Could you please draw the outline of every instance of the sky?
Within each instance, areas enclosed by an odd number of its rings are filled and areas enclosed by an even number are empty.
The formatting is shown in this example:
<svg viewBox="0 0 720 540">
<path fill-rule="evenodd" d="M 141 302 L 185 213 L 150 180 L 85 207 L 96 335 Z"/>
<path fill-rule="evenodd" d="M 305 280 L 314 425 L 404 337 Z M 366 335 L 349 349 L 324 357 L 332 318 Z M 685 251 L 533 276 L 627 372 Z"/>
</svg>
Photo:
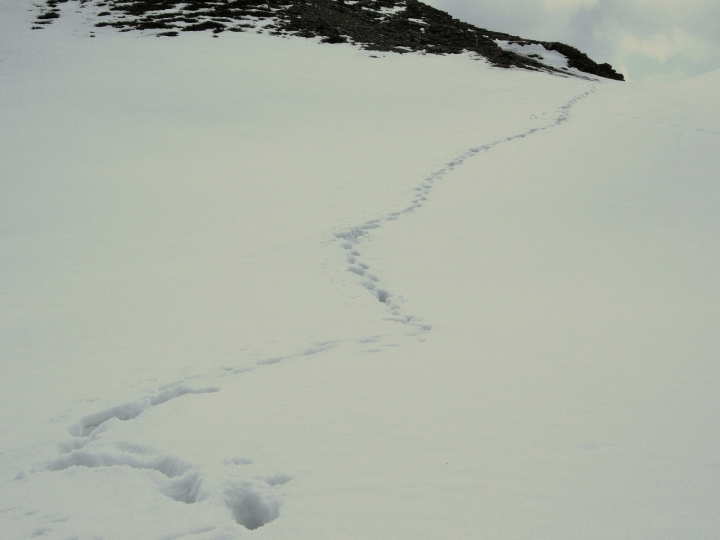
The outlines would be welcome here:
<svg viewBox="0 0 720 540">
<path fill-rule="evenodd" d="M 720 68 L 720 0 L 506 0 L 499 2 L 488 0 L 428 0 L 429 4 L 449 12 L 457 18 L 488 29 L 506 32 L 529 38 L 567 43 L 587 53 L 594 61 L 610 63 L 630 81 L 649 81 L 687 78 Z"/>
</svg>

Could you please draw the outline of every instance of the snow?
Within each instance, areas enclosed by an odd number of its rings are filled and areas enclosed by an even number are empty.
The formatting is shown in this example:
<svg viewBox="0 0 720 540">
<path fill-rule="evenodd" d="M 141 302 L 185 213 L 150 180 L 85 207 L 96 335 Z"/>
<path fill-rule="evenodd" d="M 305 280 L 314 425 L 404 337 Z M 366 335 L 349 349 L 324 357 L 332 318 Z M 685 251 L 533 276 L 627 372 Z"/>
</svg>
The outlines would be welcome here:
<svg viewBox="0 0 720 540">
<path fill-rule="evenodd" d="M 540 44 L 524 44 L 502 40 L 494 40 L 503 50 L 510 51 L 527 57 L 533 55 L 535 59 L 543 64 L 553 68 L 565 70 L 576 75 L 583 75 L 579 70 L 568 68 L 568 62 L 566 57 L 558 51 L 550 51 Z"/>
<path fill-rule="evenodd" d="M 373 54 L 352 47 L 247 33 L 156 38 L 99 29 L 91 40 L 81 15 L 66 14 L 43 31 L 29 31 L 29 3 L 0 2 L 0 372 L 0 528 L 3 538 L 102 539 L 368 538 L 631 539 L 718 538 L 720 490 L 718 368 L 720 192 L 717 187 L 720 71 L 668 85 L 634 85 L 493 68 L 469 56 Z"/>
<path fill-rule="evenodd" d="M 376 11 L 382 14 L 387 15 L 395 15 L 402 12 L 406 10 L 406 6 L 400 4 L 392 7 L 388 7 L 380 6 Z"/>
</svg>

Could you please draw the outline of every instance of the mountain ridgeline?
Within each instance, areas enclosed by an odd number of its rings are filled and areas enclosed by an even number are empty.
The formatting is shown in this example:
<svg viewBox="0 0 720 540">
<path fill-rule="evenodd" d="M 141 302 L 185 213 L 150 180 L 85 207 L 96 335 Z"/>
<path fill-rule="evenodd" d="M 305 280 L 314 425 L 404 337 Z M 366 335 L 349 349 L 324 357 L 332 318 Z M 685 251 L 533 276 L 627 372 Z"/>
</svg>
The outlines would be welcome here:
<svg viewBox="0 0 720 540">
<path fill-rule="evenodd" d="M 561 43 L 530 40 L 477 27 L 454 18 L 447 13 L 415 0 L 180 0 L 47 0 L 41 7 L 32 27 L 39 30 L 61 16 L 64 4 L 73 4 L 89 15 L 96 28 L 110 27 L 122 31 L 143 31 L 166 37 L 178 36 L 179 32 L 208 31 L 217 35 L 225 31 L 240 32 L 248 31 L 265 32 L 275 35 L 292 35 L 310 38 L 320 37 L 323 43 L 353 43 L 371 51 L 408 52 L 422 52 L 432 54 L 456 54 L 468 51 L 478 54 L 497 67 L 516 68 L 572 74 L 571 68 L 592 75 L 617 80 L 624 80 L 609 64 L 598 64 L 573 47 Z M 559 53 L 567 59 L 567 67 L 545 62 L 545 57 L 532 45 L 541 46 L 548 54 Z M 522 53 L 525 48 L 533 52 Z"/>
</svg>

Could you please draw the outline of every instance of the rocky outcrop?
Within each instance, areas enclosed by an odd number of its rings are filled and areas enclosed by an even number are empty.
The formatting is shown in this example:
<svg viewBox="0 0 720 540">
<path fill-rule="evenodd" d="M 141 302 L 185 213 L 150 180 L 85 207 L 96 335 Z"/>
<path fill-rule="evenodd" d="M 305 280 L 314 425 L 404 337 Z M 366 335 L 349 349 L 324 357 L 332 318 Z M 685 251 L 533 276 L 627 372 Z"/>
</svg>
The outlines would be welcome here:
<svg viewBox="0 0 720 540">
<path fill-rule="evenodd" d="M 447 13 L 415 0 L 184 0 L 47 0 L 36 19 L 34 28 L 42 28 L 61 15 L 60 3 L 74 2 L 97 17 L 96 27 L 111 27 L 123 31 L 139 30 L 155 32 L 159 36 L 176 36 L 185 31 L 210 31 L 217 34 L 227 31 L 264 31 L 280 35 L 293 35 L 311 38 L 319 36 L 324 43 L 354 43 L 368 50 L 402 52 L 420 51 L 432 54 L 456 54 L 465 51 L 475 52 L 495 66 L 561 72 L 559 68 L 546 65 L 538 55 L 525 55 L 502 49 L 495 40 L 524 44 L 540 44 L 549 51 L 556 51 L 568 58 L 568 67 L 588 74 L 620 80 L 624 79 L 607 64 L 598 64 L 576 49 L 564 44 L 540 42 L 479 28 L 454 18 Z"/>
</svg>

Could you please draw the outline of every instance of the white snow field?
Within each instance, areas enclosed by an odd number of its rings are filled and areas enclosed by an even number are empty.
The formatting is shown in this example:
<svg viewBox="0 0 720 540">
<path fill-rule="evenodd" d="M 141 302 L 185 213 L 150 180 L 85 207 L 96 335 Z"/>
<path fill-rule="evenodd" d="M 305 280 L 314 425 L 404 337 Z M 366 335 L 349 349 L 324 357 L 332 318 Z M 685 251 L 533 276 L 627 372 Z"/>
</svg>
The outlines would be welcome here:
<svg viewBox="0 0 720 540">
<path fill-rule="evenodd" d="M 0 539 L 144 540 L 303 539 L 662 540 L 720 538 L 720 99 L 720 71 L 664 86 L 645 86 L 498 69 L 471 57 L 371 53 L 357 48 L 254 34 L 186 34 L 170 39 L 100 31 L 90 40 L 86 23 L 70 12 L 42 31 L 30 31 L 30 2 L 3 0 L 0 9 Z"/>
</svg>

